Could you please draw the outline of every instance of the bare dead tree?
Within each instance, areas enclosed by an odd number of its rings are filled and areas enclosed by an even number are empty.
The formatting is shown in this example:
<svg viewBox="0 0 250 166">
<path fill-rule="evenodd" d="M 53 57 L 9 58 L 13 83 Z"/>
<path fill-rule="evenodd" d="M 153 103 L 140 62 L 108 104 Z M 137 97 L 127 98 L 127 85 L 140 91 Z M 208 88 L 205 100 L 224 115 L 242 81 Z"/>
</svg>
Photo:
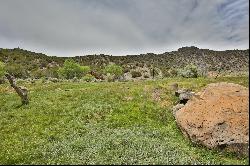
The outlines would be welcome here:
<svg viewBox="0 0 250 166">
<path fill-rule="evenodd" d="M 21 98 L 22 104 L 25 105 L 29 103 L 28 94 L 28 90 L 26 88 L 22 87 L 16 85 L 15 78 L 9 74 L 7 74 L 5 75 L 9 82 L 12 88 L 14 88 L 14 89 Z"/>
</svg>

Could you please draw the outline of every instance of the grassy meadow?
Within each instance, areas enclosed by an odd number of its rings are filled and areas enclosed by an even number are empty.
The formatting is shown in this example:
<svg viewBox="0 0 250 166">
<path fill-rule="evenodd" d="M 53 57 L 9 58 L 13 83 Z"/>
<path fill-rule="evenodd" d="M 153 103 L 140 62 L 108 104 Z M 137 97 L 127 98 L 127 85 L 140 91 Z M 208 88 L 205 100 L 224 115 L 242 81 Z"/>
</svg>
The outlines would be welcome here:
<svg viewBox="0 0 250 166">
<path fill-rule="evenodd" d="M 249 77 L 222 77 L 217 79 L 209 78 L 198 78 L 194 79 L 174 78 L 152 81 L 122 82 L 101 82 L 97 83 L 79 82 L 42 83 L 40 80 L 34 83 L 24 82 L 20 82 L 19 85 L 23 85 L 29 89 L 29 95 L 30 101 L 29 105 L 21 106 L 20 99 L 11 87 L 7 83 L 0 85 L 0 164 L 248 164 L 250 158 L 246 157 L 240 158 L 232 154 L 207 149 L 198 145 L 194 145 L 187 139 L 183 136 L 177 126 L 171 111 L 172 106 L 178 101 L 170 87 L 171 83 L 178 83 L 181 88 L 189 88 L 197 92 L 210 83 L 223 81 L 236 83 L 249 87 Z"/>
</svg>

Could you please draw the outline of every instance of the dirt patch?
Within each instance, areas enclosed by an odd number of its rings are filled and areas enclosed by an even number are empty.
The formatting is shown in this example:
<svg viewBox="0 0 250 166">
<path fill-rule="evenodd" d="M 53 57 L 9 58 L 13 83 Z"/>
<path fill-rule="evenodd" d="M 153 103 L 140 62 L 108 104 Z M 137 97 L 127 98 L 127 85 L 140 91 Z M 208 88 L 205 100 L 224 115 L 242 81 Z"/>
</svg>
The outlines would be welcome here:
<svg viewBox="0 0 250 166">
<path fill-rule="evenodd" d="M 158 88 L 157 88 L 153 89 L 153 91 L 151 97 L 153 101 L 161 101 L 161 98 L 162 90 Z"/>
<path fill-rule="evenodd" d="M 169 99 L 164 99 L 164 100 L 160 102 L 160 105 L 162 108 L 171 106 L 172 104 L 171 100 Z"/>
</svg>

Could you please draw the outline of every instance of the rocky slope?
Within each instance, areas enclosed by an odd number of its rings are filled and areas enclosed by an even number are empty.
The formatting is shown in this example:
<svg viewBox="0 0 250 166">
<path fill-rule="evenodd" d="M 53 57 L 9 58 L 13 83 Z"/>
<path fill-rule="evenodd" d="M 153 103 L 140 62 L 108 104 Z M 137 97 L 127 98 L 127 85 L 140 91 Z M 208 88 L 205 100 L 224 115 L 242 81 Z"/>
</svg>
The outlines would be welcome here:
<svg viewBox="0 0 250 166">
<path fill-rule="evenodd" d="M 150 53 L 137 55 L 117 56 L 103 55 L 105 54 L 97 55 L 88 55 L 77 57 L 73 57 L 74 60 L 78 62 L 82 65 L 86 65 L 91 66 L 92 70 L 96 72 L 101 72 L 104 67 L 111 62 L 121 65 L 124 69 L 125 73 L 132 70 L 138 70 L 138 68 L 147 68 L 149 69 L 153 67 L 160 69 L 162 75 L 166 77 L 169 76 L 168 70 L 172 68 L 176 69 L 183 67 L 188 64 L 192 64 L 197 65 L 200 73 L 207 73 L 211 71 L 236 72 L 248 71 L 249 67 L 249 49 L 245 50 L 237 50 L 215 51 L 207 49 L 200 49 L 196 47 L 192 46 L 193 47 L 185 47 L 181 48 L 176 51 L 168 52 L 161 54 L 156 54 Z M 14 66 L 20 71 L 26 72 L 16 76 L 18 77 L 30 76 L 34 72 L 38 72 L 38 74 L 43 70 L 48 70 L 50 74 L 46 74 L 52 77 L 56 77 L 56 69 L 63 64 L 64 60 L 68 58 L 62 57 L 49 56 L 40 53 L 36 53 L 18 48 L 13 49 L 0 49 L 0 60 L 10 65 Z"/>
</svg>

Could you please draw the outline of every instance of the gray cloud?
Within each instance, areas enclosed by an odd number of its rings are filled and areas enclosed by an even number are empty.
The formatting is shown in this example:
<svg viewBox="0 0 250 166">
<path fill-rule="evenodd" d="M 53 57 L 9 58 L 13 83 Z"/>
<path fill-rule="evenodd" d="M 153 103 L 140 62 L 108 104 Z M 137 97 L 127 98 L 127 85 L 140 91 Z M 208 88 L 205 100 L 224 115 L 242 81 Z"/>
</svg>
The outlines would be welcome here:
<svg viewBox="0 0 250 166">
<path fill-rule="evenodd" d="M 180 47 L 194 45 L 200 47 L 214 49 L 243 49 L 248 48 L 249 42 L 249 2 L 246 0 L 239 0 L 235 1 L 227 0 L 215 0 L 211 1 L 203 0 L 159 0 L 155 1 L 151 0 L 73 0 L 69 1 L 65 0 L 0 0 L 0 47 L 19 47 L 58 56 L 71 56 L 96 53 L 104 53 L 116 55 L 152 52 L 158 53 L 176 49 Z"/>
</svg>

